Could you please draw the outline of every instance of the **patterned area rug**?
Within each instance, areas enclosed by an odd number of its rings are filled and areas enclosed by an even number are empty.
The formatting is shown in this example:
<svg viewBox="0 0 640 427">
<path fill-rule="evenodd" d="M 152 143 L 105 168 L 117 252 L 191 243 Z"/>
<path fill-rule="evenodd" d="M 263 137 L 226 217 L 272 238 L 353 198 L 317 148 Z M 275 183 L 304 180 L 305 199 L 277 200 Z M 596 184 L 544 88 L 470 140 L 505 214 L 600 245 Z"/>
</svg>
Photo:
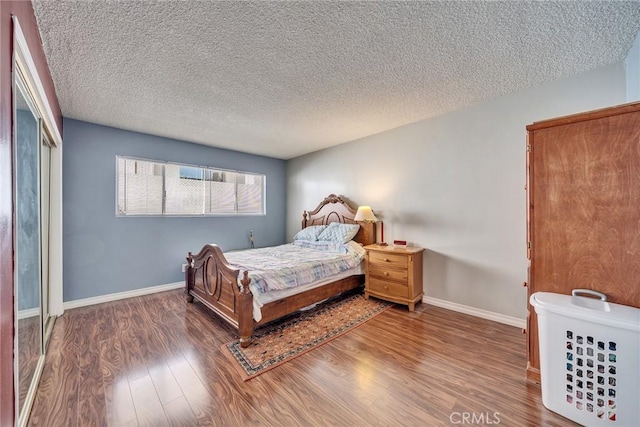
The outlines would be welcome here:
<svg viewBox="0 0 640 427">
<path fill-rule="evenodd" d="M 292 315 L 274 322 L 254 331 L 252 344 L 248 347 L 243 349 L 237 340 L 222 346 L 222 349 L 234 362 L 245 381 L 257 376 L 311 350 L 318 347 L 366 322 L 392 306 L 394 304 L 374 299 L 366 300 L 362 294 L 350 294 L 345 297 L 338 297 L 324 302 L 309 310 L 298 312 Z"/>
</svg>

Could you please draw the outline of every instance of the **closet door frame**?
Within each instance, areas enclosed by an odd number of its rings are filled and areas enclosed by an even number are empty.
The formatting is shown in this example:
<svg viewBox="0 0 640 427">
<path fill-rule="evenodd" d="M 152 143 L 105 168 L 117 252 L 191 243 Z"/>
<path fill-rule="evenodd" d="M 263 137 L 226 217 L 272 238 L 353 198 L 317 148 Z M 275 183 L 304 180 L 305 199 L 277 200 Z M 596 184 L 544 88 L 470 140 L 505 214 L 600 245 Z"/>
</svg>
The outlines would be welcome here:
<svg viewBox="0 0 640 427">
<path fill-rule="evenodd" d="M 62 243 L 62 138 L 57 125 L 48 99 L 19 22 L 16 16 L 12 16 L 13 32 L 12 80 L 20 78 L 29 93 L 40 118 L 41 126 L 41 144 L 43 140 L 42 135 L 46 134 L 51 148 L 50 152 L 49 213 L 49 241 L 48 245 L 49 259 L 49 288 L 47 305 L 51 316 L 55 317 L 63 314 L 62 265 L 63 248 Z M 14 382 L 15 417 L 18 426 L 27 425 L 29 411 L 18 412 L 17 390 Z M 44 356 L 39 364 L 39 371 L 35 376 L 39 376 L 44 365 Z M 46 350 L 43 333 L 43 352 L 46 357 Z M 14 378 L 18 374 L 14 371 Z M 37 379 L 33 381 L 37 384 Z"/>
<path fill-rule="evenodd" d="M 62 170 L 63 140 L 58 128 L 48 99 L 17 17 L 13 16 L 14 35 L 13 64 L 14 74 L 18 68 L 22 75 L 43 121 L 43 128 L 48 135 L 51 144 L 50 195 L 50 283 L 50 311 L 52 315 L 59 316 L 63 314 L 62 274 Z"/>
</svg>

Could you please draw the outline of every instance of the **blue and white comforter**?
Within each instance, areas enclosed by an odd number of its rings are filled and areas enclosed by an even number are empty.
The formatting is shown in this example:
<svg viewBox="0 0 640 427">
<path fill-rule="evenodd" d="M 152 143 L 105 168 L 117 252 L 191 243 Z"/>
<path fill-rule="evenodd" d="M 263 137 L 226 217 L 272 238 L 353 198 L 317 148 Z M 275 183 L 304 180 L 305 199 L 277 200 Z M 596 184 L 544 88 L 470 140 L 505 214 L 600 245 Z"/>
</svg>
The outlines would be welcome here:
<svg viewBox="0 0 640 427">
<path fill-rule="evenodd" d="M 296 241 L 292 243 L 279 246 L 224 253 L 227 260 L 234 268 L 249 271 L 249 276 L 252 280 L 251 290 L 262 292 L 292 288 L 330 277 L 344 271 L 358 267 L 364 258 L 365 252 L 361 245 L 353 241 L 343 244 L 338 244 L 326 242 Z"/>
</svg>

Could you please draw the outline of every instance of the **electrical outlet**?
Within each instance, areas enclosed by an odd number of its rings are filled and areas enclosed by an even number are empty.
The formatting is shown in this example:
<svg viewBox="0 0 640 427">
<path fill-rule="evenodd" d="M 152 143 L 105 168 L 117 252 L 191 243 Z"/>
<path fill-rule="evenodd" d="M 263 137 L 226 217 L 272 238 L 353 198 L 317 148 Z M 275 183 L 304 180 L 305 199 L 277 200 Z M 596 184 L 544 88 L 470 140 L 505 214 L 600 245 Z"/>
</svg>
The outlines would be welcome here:
<svg viewBox="0 0 640 427">
<path fill-rule="evenodd" d="M 185 272 L 188 264 L 184 263 L 183 265 L 182 263 L 181 271 L 184 272 Z"/>
</svg>

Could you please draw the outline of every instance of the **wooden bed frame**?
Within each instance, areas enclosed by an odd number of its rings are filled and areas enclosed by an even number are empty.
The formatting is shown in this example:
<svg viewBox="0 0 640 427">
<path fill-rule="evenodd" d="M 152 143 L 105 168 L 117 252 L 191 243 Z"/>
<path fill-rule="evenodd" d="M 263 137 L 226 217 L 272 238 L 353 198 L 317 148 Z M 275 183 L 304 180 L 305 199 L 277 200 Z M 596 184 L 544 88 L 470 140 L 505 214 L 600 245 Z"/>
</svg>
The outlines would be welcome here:
<svg viewBox="0 0 640 427">
<path fill-rule="evenodd" d="M 360 286 L 364 281 L 364 275 L 355 275 L 266 304 L 261 308 L 262 318 L 258 323 L 253 318 L 253 297 L 249 289 L 250 279 L 247 271 L 243 271 L 242 279 L 238 280 L 240 272 L 229 265 L 220 248 L 214 244 L 206 244 L 196 256 L 189 252 L 187 258 L 188 265 L 185 274 L 187 301 L 192 303 L 195 298 L 233 327 L 237 329 L 242 347 L 247 347 L 251 342 L 251 338 L 254 328 L 294 312 L 302 308 L 330 297 Z M 324 199 L 315 210 L 303 213 L 302 228 L 314 225 L 324 225 L 332 222 L 355 223 L 354 219 L 356 211 L 341 198 L 332 193 Z M 375 223 L 360 223 L 360 229 L 354 240 L 364 245 L 376 243 Z"/>
</svg>

